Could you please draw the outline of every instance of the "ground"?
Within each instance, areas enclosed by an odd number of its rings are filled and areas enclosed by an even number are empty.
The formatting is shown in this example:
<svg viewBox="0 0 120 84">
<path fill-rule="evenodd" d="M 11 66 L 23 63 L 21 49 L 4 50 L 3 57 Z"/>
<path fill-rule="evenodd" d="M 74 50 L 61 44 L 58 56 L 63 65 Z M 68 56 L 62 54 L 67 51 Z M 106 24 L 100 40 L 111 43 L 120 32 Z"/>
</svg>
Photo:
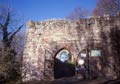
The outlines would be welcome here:
<svg viewBox="0 0 120 84">
<path fill-rule="evenodd" d="M 82 80 L 78 78 L 74 77 L 69 77 L 71 78 L 65 78 L 57 79 L 53 81 L 38 81 L 34 82 L 35 83 L 34 84 L 116 84 L 120 84 L 120 80 L 114 80 L 108 81 L 108 80 L 104 78 L 100 78 L 91 80 L 85 79 L 83 80 L 82 78 Z M 28 83 L 24 83 L 27 84 L 33 84 L 33 81 Z"/>
</svg>

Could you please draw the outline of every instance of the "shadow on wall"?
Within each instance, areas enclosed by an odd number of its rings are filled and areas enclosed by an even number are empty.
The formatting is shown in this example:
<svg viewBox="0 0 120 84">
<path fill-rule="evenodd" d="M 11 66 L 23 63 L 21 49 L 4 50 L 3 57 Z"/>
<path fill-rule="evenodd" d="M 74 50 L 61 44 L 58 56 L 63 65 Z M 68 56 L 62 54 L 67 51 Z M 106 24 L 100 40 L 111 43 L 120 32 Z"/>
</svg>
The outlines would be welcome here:
<svg viewBox="0 0 120 84">
<path fill-rule="evenodd" d="M 61 62 L 59 59 L 55 58 L 54 61 L 54 78 L 56 79 L 64 77 L 70 77 L 75 75 L 75 65 L 65 62 Z"/>
<path fill-rule="evenodd" d="M 120 65 L 119 67 L 120 63 L 120 31 L 119 27 L 115 26 L 117 27 L 111 29 L 110 35 L 112 47 L 112 51 L 114 55 L 113 54 L 115 62 L 114 67 L 115 73 L 116 71 L 117 77 L 119 77 L 120 79 Z"/>
</svg>

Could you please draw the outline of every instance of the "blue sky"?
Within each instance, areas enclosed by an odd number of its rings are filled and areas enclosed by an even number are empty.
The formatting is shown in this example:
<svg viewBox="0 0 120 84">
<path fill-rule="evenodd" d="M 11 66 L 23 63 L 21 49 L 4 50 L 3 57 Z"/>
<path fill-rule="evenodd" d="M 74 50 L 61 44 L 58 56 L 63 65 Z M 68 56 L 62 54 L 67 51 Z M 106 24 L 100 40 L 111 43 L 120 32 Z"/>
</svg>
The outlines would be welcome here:
<svg viewBox="0 0 120 84">
<path fill-rule="evenodd" d="M 69 13 L 75 9 L 76 7 L 80 7 L 84 9 L 88 9 L 92 11 L 95 7 L 97 2 L 97 0 L 0 0 L 0 3 L 7 4 L 16 11 L 21 14 L 24 18 L 24 22 L 27 22 L 29 20 L 37 21 L 49 19 L 54 18 L 64 18 L 69 15 Z"/>
</svg>

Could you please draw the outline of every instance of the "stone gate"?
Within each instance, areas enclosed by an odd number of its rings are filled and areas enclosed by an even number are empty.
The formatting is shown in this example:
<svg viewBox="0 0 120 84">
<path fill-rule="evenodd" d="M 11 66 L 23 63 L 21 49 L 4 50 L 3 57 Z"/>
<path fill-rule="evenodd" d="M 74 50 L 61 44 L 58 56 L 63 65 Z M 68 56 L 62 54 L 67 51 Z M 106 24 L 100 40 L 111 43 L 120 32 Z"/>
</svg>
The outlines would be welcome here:
<svg viewBox="0 0 120 84">
<path fill-rule="evenodd" d="M 92 50 L 101 50 L 102 54 L 101 53 L 103 61 L 112 61 L 107 59 L 109 59 L 109 57 L 114 57 L 113 56 L 113 52 L 112 47 L 110 34 L 112 29 L 115 28 L 120 29 L 120 16 L 119 14 L 115 16 L 114 17 L 106 15 L 103 17 L 93 17 L 86 19 L 80 19 L 75 22 L 71 22 L 71 21 L 65 19 L 49 20 L 37 22 L 30 21 L 27 23 L 26 42 L 23 58 L 23 65 L 22 69 L 23 81 L 33 80 L 33 79 L 37 80 L 50 79 L 54 79 L 54 60 L 55 58 L 60 59 L 60 54 L 63 52 L 61 51 L 65 52 L 71 56 L 71 60 L 69 61 L 74 62 L 76 59 L 77 61 L 78 56 L 81 52 L 85 50 L 89 50 L 89 52 Z M 112 73 L 110 72 L 104 72 L 107 73 Z M 60 52 L 58 55 L 58 51 Z M 113 62 L 114 62 L 113 58 L 112 58 Z"/>
</svg>

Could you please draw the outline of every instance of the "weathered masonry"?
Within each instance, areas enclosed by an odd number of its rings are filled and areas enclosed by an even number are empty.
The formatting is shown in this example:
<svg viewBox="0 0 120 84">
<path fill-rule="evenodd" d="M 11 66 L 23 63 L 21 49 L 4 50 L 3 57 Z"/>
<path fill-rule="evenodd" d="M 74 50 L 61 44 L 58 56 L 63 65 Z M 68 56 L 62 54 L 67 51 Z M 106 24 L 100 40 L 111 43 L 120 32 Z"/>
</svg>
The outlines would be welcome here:
<svg viewBox="0 0 120 84">
<path fill-rule="evenodd" d="M 89 53 L 94 50 L 96 50 L 100 51 L 100 55 L 101 61 L 99 69 L 104 75 L 105 73 L 106 77 L 113 77 L 111 78 L 117 77 L 116 73 L 114 72 L 112 64 L 116 64 L 113 62 L 117 61 L 115 58 L 116 53 L 113 51 L 116 51 L 113 44 L 115 44 L 113 42 L 114 38 L 112 38 L 116 33 L 120 33 L 117 31 L 120 31 L 120 16 L 119 14 L 115 16 L 114 17 L 106 15 L 107 16 L 101 17 L 92 17 L 88 19 L 81 19 L 75 22 L 72 22 L 68 20 L 50 20 L 38 22 L 29 21 L 27 24 L 26 43 L 24 51 L 23 60 L 23 66 L 22 70 L 23 76 L 23 81 L 26 81 L 34 79 L 38 80 L 49 79 L 54 79 L 54 62 L 55 58 L 56 58 L 62 61 L 66 61 L 60 57 L 64 56 L 62 54 L 69 56 L 71 56 L 70 62 L 74 62 L 82 52 L 85 53 Z M 108 67 L 111 63 L 111 67 L 112 68 Z M 66 60 L 68 60 L 67 57 Z"/>
</svg>

